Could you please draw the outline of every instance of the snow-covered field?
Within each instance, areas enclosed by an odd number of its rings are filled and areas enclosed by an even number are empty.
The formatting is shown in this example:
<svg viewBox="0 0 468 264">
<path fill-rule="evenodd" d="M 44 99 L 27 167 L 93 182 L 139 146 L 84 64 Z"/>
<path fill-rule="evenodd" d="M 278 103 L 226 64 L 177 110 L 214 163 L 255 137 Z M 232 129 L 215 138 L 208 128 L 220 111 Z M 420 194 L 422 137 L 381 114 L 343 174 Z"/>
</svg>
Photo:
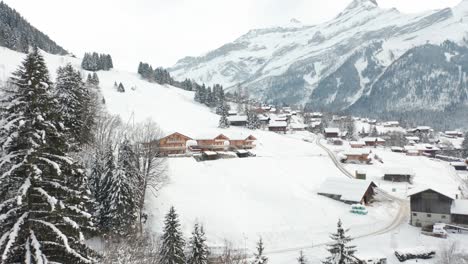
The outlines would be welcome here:
<svg viewBox="0 0 468 264">
<path fill-rule="evenodd" d="M 197 162 L 191 158 L 173 158 L 168 161 L 169 181 L 156 198 L 150 192 L 147 209 L 150 215 L 147 227 L 156 232 L 161 231 L 163 216 L 171 205 L 175 206 L 180 216 L 183 231 L 188 236 L 195 221 L 203 222 L 211 245 L 222 246 L 225 239 L 233 242 L 236 247 L 252 250 L 259 236 L 263 237 L 267 251 L 272 263 L 278 264 L 294 262 L 300 248 L 304 248 L 310 263 L 316 263 L 326 255 L 325 247 L 306 248 L 329 241 L 327 235 L 335 230 L 338 217 L 343 220 L 345 227 L 351 228 L 351 235 L 358 236 L 369 234 L 389 225 L 398 211 L 397 204 L 389 202 L 378 202 L 369 207 L 369 215 L 360 216 L 349 213 L 350 206 L 316 194 L 317 188 L 329 177 L 344 177 L 335 166 L 325 151 L 314 143 L 303 141 L 304 137 L 312 140 L 315 136 L 307 132 L 282 135 L 260 130 L 254 131 L 241 128 L 217 129 L 218 117 L 206 107 L 193 101 L 193 93 L 167 86 L 162 86 L 144 81 L 135 73 L 113 70 L 108 72 L 97 72 L 109 112 L 121 115 L 124 120 L 130 122 L 153 118 L 167 133 L 177 131 L 194 137 L 200 135 L 215 137 L 221 133 L 234 137 L 246 137 L 251 134 L 257 138 L 256 157 L 252 158 Z M 375 149 L 375 153 L 382 157 L 386 165 L 412 167 L 416 172 L 414 187 L 430 186 L 446 188 L 450 192 L 456 191 L 458 180 L 446 163 L 419 157 L 409 157 L 383 149 Z M 404 224 L 391 232 L 377 236 L 364 237 L 355 241 L 361 252 L 371 255 L 383 255 L 389 257 L 389 263 L 398 263 L 392 253 L 392 248 L 427 245 L 436 247 L 446 241 L 420 235 L 419 229 Z M 404 198 L 406 194 L 406 185 L 386 183 L 379 180 L 381 163 L 369 166 L 347 165 L 347 170 L 365 169 L 372 180 L 388 191 L 396 188 L 396 194 Z M 5 80 L 23 59 L 23 54 L 0 48 L 0 80 Z M 46 55 L 46 60 L 53 77 L 57 67 L 67 62 L 79 67 L 80 59 Z M 125 93 L 117 93 L 113 86 L 114 82 L 122 82 L 126 89 Z M 450 239 L 462 239 L 467 242 L 468 238 L 452 235 Z"/>
</svg>

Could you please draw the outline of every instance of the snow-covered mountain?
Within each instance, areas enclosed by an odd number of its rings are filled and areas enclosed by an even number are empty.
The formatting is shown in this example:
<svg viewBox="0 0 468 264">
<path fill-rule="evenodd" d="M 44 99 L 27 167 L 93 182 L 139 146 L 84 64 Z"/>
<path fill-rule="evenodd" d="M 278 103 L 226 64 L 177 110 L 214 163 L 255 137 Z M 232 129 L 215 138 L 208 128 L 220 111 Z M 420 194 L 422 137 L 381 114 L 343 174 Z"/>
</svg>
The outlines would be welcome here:
<svg viewBox="0 0 468 264">
<path fill-rule="evenodd" d="M 440 111 L 447 107 L 467 103 L 458 97 L 447 96 L 446 88 L 457 94 L 467 94 L 463 68 L 449 80 L 429 82 L 423 82 L 424 78 L 436 79 L 444 74 L 432 73 L 439 70 L 438 66 L 421 69 L 417 75 L 400 81 L 393 86 L 389 84 L 389 75 L 400 76 L 399 71 L 407 70 L 414 62 L 410 55 L 420 47 L 429 56 L 434 56 L 433 62 L 444 48 L 440 46 L 445 40 L 450 40 L 460 46 L 466 45 L 466 38 L 468 31 L 468 1 L 464 0 L 456 7 L 416 14 L 404 14 L 395 9 L 381 9 L 375 0 L 354 0 L 347 8 L 331 21 L 313 26 L 305 26 L 296 22 L 280 27 L 252 30 L 238 39 L 200 57 L 187 57 L 180 60 L 170 71 L 177 78 L 190 78 L 210 84 L 217 83 L 233 88 L 240 84 L 248 89 L 250 94 L 264 101 L 274 102 L 301 103 L 313 109 L 333 111 L 354 110 L 368 110 L 378 102 L 373 100 L 382 89 L 400 89 L 399 94 L 410 94 L 403 96 L 393 96 L 387 105 L 393 104 L 392 108 L 381 112 L 410 110 L 419 111 L 422 106 L 425 110 Z M 414 84 L 429 85 L 426 89 L 431 92 L 421 94 L 416 92 Z M 444 58 L 445 63 L 457 68 L 460 64 Z M 462 57 L 465 50 L 456 52 Z M 426 44 L 433 44 L 432 49 L 427 48 Z M 406 64 L 406 69 L 398 67 Z M 447 87 L 441 88 L 436 85 L 443 85 Z M 423 98 L 430 95 L 434 98 Z M 449 58 L 453 53 L 448 52 Z"/>
</svg>

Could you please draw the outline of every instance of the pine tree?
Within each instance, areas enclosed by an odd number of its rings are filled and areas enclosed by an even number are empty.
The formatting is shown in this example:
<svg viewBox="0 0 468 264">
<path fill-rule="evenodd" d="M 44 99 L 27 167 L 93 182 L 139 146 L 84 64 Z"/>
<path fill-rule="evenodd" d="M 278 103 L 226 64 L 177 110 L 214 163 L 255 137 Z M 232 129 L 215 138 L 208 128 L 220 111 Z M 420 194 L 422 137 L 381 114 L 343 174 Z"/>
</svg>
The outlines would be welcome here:
<svg viewBox="0 0 468 264">
<path fill-rule="evenodd" d="M 354 254 L 356 251 L 354 246 L 348 246 L 347 244 L 352 241 L 351 237 L 346 235 L 347 230 L 343 229 L 341 220 L 339 220 L 337 226 L 337 232 L 330 235 L 330 238 L 334 241 L 333 244 L 329 245 L 327 250 L 332 254 L 324 261 L 321 263 L 328 264 L 352 264 L 357 263 Z"/>
<path fill-rule="evenodd" d="M 117 86 L 117 91 L 121 93 L 124 93 L 125 91 L 125 89 L 122 83 L 119 83 L 118 88 Z"/>
<path fill-rule="evenodd" d="M 0 252 L 2 252 L 2 263 L 96 263 L 95 254 L 84 243 L 84 235 L 92 226 L 92 219 L 86 208 L 87 200 L 86 178 L 83 174 L 83 169 L 67 154 L 69 147 L 66 143 L 67 139 L 62 129 L 61 122 L 64 118 L 59 111 L 58 101 L 53 96 L 49 74 L 43 58 L 36 47 L 26 58 L 10 80 L 11 85 L 5 93 L 1 104 L 0 115 L 1 119 L 0 142 L 2 151 L 0 169 L 3 173 L 0 177 L 0 217 L 2 221 L 0 227 Z"/>
<path fill-rule="evenodd" d="M 194 229 L 192 233 L 192 236 L 189 242 L 190 254 L 189 258 L 188 256 L 187 264 L 207 264 L 208 262 L 208 256 L 209 254 L 208 247 L 206 244 L 206 240 L 204 230 L 202 225 L 200 228 L 197 222 L 194 226 Z"/>
<path fill-rule="evenodd" d="M 94 86 L 98 87 L 100 83 L 99 78 L 96 72 L 95 71 L 92 75 L 92 82 Z"/>
<path fill-rule="evenodd" d="M 306 264 L 307 262 L 307 260 L 304 255 L 302 249 L 299 254 L 298 260 L 297 258 L 299 264 Z"/>
<path fill-rule="evenodd" d="M 463 141 L 461 145 L 462 153 L 462 158 L 468 158 L 468 132 L 465 132 L 465 136 Z"/>
<path fill-rule="evenodd" d="M 261 124 L 260 125 L 260 121 L 257 115 L 254 111 L 250 110 L 248 110 L 247 113 L 247 128 L 254 130 L 260 128 Z"/>
<path fill-rule="evenodd" d="M 268 263 L 268 259 L 265 255 L 264 257 L 264 248 L 262 239 L 260 238 L 258 242 L 257 243 L 257 251 L 258 252 L 254 253 L 254 259 L 252 263 L 253 264 L 266 264 Z"/>
<path fill-rule="evenodd" d="M 180 228 L 180 224 L 174 207 L 171 207 L 169 212 L 165 218 L 165 223 L 164 232 L 162 238 L 162 244 L 160 250 L 160 264 L 185 264 L 184 247 L 184 240 L 181 233 Z"/>
<path fill-rule="evenodd" d="M 59 68 L 57 72 L 57 79 L 55 89 L 55 97 L 57 98 L 60 105 L 60 112 L 66 118 L 63 122 L 65 127 L 67 128 L 67 132 L 71 137 L 71 141 L 80 146 L 91 141 L 92 135 L 92 128 L 94 124 L 94 113 L 92 112 L 93 108 L 91 107 L 92 99 L 89 91 L 82 81 L 80 72 L 76 70 L 69 64 Z"/>
<path fill-rule="evenodd" d="M 375 125 L 373 125 L 370 130 L 370 136 L 375 137 L 379 136 L 378 130 L 377 129 Z"/>
<path fill-rule="evenodd" d="M 228 111 L 226 106 L 224 103 L 220 105 L 220 107 L 219 111 L 221 112 L 220 115 L 221 115 L 220 118 L 218 127 L 221 128 L 229 128 L 230 126 L 230 124 L 228 118 Z"/>
</svg>

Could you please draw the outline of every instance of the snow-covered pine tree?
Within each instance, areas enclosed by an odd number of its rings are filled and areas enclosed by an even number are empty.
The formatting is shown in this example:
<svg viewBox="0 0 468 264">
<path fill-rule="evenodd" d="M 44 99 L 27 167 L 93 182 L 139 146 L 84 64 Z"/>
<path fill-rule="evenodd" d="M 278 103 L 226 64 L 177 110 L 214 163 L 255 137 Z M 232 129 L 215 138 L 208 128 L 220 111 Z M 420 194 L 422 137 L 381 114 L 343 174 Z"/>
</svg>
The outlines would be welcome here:
<svg viewBox="0 0 468 264">
<path fill-rule="evenodd" d="M 345 230 L 342 226 L 341 220 L 339 220 L 337 224 L 337 232 L 330 235 L 330 238 L 334 241 L 333 244 L 329 245 L 327 249 L 331 255 L 326 260 L 321 263 L 326 264 L 356 264 L 358 263 L 354 255 L 356 251 L 355 246 L 350 246 L 346 244 L 352 241 L 352 238 L 346 234 L 348 230 Z"/>
<path fill-rule="evenodd" d="M 92 84 L 96 87 L 98 87 L 100 83 L 99 77 L 98 76 L 96 72 L 95 71 L 92 75 Z"/>
<path fill-rule="evenodd" d="M 180 230 L 180 225 L 177 214 L 174 208 L 175 207 L 171 207 L 168 213 L 165 217 L 165 223 L 164 232 L 162 238 L 162 244 L 160 250 L 160 264 L 185 264 L 184 247 L 185 243 Z"/>
<path fill-rule="evenodd" d="M 188 257 L 187 264 L 207 264 L 208 262 L 208 258 L 209 252 L 208 247 L 206 244 L 206 240 L 203 226 L 199 226 L 197 222 L 194 226 L 194 229 L 192 233 L 192 236 L 189 242 L 189 248 L 190 252 Z"/>
<path fill-rule="evenodd" d="M 230 124 L 228 118 L 228 111 L 226 105 L 224 103 L 219 106 L 220 109 L 218 110 L 222 113 L 219 114 L 221 115 L 220 118 L 218 127 L 221 128 L 229 128 L 230 126 Z"/>
<path fill-rule="evenodd" d="M 51 83 L 46 65 L 37 48 L 27 55 L 20 68 L 14 73 L 1 101 L 0 118 L 1 122 L 0 145 L 2 149 L 0 167 L 1 174 L 0 179 L 0 245 L 1 263 L 96 263 L 94 252 L 84 244 L 84 231 L 92 226 L 91 216 L 85 208 L 87 192 L 84 184 L 86 180 L 82 170 L 67 153 L 69 148 L 60 121 L 64 118 L 60 114 L 59 108 L 51 90 Z"/>
<path fill-rule="evenodd" d="M 298 264 L 307 264 L 307 260 L 303 253 L 302 249 L 299 253 L 299 257 L 297 258 L 298 262 Z"/>
<path fill-rule="evenodd" d="M 257 114 L 252 110 L 248 110 L 247 113 L 247 128 L 254 130 L 260 128 L 261 124 Z"/>
<path fill-rule="evenodd" d="M 122 83 L 119 83 L 118 88 L 117 86 L 117 91 L 121 93 L 124 93 L 125 91 L 125 89 Z"/>
<path fill-rule="evenodd" d="M 109 195 L 108 192 L 111 187 L 114 176 L 116 170 L 116 166 L 113 145 L 109 142 L 106 147 L 103 160 L 104 163 L 103 174 L 101 177 L 100 185 L 100 189 L 96 191 L 96 195 L 95 199 L 99 204 L 100 210 L 100 214 L 98 218 L 99 226 L 100 224 L 101 229 L 106 231 L 111 227 L 106 216 L 105 217 L 106 211 L 105 212 L 106 202 L 106 198 L 107 200 Z"/>
<path fill-rule="evenodd" d="M 264 254 L 264 248 L 262 239 L 261 237 L 257 243 L 257 252 L 254 253 L 254 259 L 252 262 L 252 264 L 266 264 L 268 263 L 268 259 Z"/>
<path fill-rule="evenodd" d="M 379 135 L 378 131 L 375 125 L 373 125 L 370 129 L 370 136 L 374 137 L 378 137 Z"/>
<path fill-rule="evenodd" d="M 97 149 L 93 157 L 89 179 L 89 183 L 90 189 L 95 201 L 94 215 L 96 219 L 100 219 L 101 206 L 103 202 L 101 194 L 103 193 L 102 187 L 104 174 L 105 174 L 105 162 L 104 164 L 105 158 L 103 153 L 101 150 Z"/>
<path fill-rule="evenodd" d="M 64 118 L 64 125 L 67 129 L 67 133 L 71 136 L 71 140 L 79 146 L 81 146 L 91 141 L 92 135 L 92 128 L 94 124 L 94 117 L 95 113 L 92 112 L 92 100 L 90 92 L 83 82 L 79 71 L 75 70 L 69 63 L 68 65 L 61 67 L 57 70 L 57 79 L 54 92 L 60 106 L 60 111 Z"/>
<path fill-rule="evenodd" d="M 465 134 L 464 139 L 461 145 L 462 153 L 462 158 L 468 158 L 468 131 L 466 131 Z"/>
</svg>

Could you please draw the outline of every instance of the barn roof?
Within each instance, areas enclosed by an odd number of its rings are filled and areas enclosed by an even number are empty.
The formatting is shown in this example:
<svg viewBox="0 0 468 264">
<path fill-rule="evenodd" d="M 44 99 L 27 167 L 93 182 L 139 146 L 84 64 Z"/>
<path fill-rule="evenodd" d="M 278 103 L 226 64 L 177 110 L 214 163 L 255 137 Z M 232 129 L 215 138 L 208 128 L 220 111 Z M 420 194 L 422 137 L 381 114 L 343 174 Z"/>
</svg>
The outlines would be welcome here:
<svg viewBox="0 0 468 264">
<path fill-rule="evenodd" d="M 340 196 L 340 200 L 353 202 L 360 203 L 369 187 L 372 186 L 376 187 L 376 185 L 371 181 L 358 180 L 345 178 L 337 178 L 333 177 L 331 178 L 327 178 L 325 182 L 320 186 L 317 193 L 320 194 L 336 195 Z"/>
<path fill-rule="evenodd" d="M 418 189 L 414 190 L 407 195 L 409 196 L 413 196 L 420 193 L 427 191 L 429 191 L 429 190 L 440 194 L 449 198 L 453 200 L 455 200 L 455 196 L 447 193 L 443 191 L 432 189 L 434 188 L 426 188 L 424 189 Z"/>
<path fill-rule="evenodd" d="M 247 116 L 243 115 L 238 115 L 234 116 L 229 116 L 227 117 L 229 122 L 246 122 L 247 120 Z"/>
<path fill-rule="evenodd" d="M 269 127 L 287 127 L 287 122 L 283 121 L 273 121 L 275 122 L 271 122 L 269 125 Z"/>
</svg>

